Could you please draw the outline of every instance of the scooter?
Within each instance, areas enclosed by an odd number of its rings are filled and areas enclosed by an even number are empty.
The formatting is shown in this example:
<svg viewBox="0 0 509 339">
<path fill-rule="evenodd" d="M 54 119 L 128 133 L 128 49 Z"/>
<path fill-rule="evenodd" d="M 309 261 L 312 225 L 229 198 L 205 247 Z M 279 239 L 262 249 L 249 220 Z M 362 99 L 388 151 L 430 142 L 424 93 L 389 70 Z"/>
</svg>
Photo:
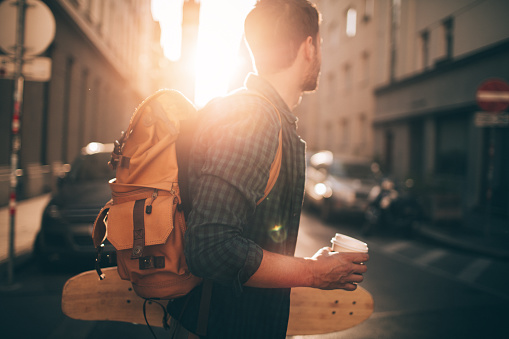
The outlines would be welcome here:
<svg viewBox="0 0 509 339">
<path fill-rule="evenodd" d="M 423 217 L 423 210 L 416 197 L 409 192 L 413 186 L 413 181 L 409 179 L 397 187 L 394 181 L 384 178 L 379 185 L 373 187 L 368 197 L 369 202 L 364 214 L 365 220 L 361 231 L 363 235 L 367 236 L 372 235 L 380 230 L 401 232 L 410 237 L 418 227 L 419 222 L 421 222 Z"/>
</svg>

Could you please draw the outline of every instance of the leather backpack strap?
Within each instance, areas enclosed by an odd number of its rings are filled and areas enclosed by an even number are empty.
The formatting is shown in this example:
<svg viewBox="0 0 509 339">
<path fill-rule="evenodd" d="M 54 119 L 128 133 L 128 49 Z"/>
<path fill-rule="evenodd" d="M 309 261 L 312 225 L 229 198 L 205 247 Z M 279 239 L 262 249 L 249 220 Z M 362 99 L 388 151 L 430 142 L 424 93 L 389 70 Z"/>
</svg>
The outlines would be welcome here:
<svg viewBox="0 0 509 339">
<path fill-rule="evenodd" d="M 266 186 L 263 197 L 256 202 L 258 206 L 268 195 L 274 186 L 278 178 L 281 167 L 282 157 L 282 126 L 279 132 L 279 139 L 278 148 L 274 159 L 271 165 L 270 170 L 269 179 Z M 281 117 L 279 112 L 275 106 L 273 105 L 277 112 L 280 123 L 281 123 Z"/>
<path fill-rule="evenodd" d="M 198 317 L 196 332 L 199 336 L 206 336 L 207 332 L 208 323 L 210 307 L 210 303 L 212 294 L 213 281 L 207 279 L 203 281 L 202 287 L 201 296 Z"/>
</svg>

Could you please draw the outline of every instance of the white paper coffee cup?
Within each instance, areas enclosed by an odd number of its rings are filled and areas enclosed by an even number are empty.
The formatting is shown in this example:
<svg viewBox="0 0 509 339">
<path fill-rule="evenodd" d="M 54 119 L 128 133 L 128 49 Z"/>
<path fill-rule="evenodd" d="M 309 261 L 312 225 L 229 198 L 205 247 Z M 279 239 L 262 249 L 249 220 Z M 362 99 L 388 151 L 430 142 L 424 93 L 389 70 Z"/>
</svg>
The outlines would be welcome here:
<svg viewBox="0 0 509 339">
<path fill-rule="evenodd" d="M 333 251 L 338 252 L 349 252 L 368 253 L 368 248 L 367 244 L 359 240 L 342 234 L 336 233 L 335 237 L 331 238 L 332 247 Z"/>
</svg>

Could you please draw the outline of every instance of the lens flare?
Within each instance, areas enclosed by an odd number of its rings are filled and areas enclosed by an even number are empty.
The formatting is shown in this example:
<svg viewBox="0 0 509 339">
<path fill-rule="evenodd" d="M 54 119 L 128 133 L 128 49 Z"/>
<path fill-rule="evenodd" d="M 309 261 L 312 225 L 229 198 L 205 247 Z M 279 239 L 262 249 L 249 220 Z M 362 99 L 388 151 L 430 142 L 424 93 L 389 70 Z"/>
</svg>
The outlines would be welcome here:
<svg viewBox="0 0 509 339">
<path fill-rule="evenodd" d="M 280 243 L 285 241 L 287 237 L 288 233 L 286 228 L 283 226 L 279 225 L 275 225 L 274 227 L 269 230 L 269 235 L 273 242 Z"/>
</svg>

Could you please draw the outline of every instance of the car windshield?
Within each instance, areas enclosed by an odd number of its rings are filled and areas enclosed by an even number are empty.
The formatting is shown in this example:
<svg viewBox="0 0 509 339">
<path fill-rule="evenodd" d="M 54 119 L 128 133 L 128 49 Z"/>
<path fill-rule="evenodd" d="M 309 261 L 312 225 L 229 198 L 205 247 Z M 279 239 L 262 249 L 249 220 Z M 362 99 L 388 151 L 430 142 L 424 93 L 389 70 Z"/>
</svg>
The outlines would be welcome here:
<svg viewBox="0 0 509 339">
<path fill-rule="evenodd" d="M 373 179 L 373 174 L 370 164 L 350 163 L 346 163 L 339 161 L 334 161 L 329 169 L 329 174 L 339 177 L 361 179 Z"/>
<path fill-rule="evenodd" d="M 69 176 L 73 181 L 78 182 L 101 180 L 109 180 L 115 177 L 115 172 L 108 166 L 108 162 L 110 159 L 111 153 L 96 153 L 94 154 L 84 155 L 77 158 L 73 164 L 70 172 Z"/>
</svg>

